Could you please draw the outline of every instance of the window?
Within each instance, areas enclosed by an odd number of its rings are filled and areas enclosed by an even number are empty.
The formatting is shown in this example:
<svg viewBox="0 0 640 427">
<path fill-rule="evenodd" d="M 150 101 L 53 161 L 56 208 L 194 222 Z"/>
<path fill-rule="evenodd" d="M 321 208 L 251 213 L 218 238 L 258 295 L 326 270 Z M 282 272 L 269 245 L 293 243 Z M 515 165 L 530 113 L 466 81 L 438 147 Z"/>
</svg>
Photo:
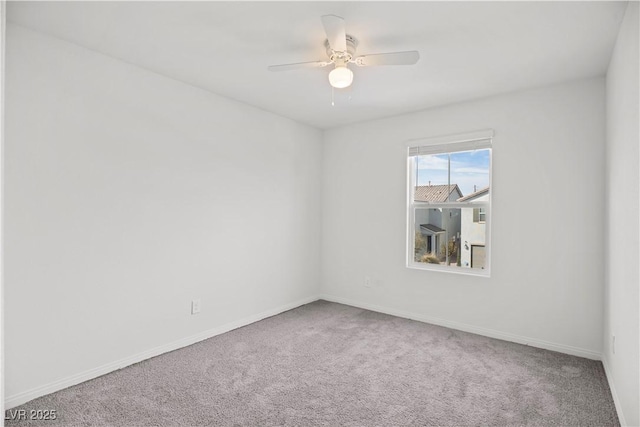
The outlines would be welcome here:
<svg viewBox="0 0 640 427">
<path fill-rule="evenodd" d="M 493 132 L 489 130 L 469 134 L 410 141 L 408 145 L 407 267 L 413 268 L 455 272 L 488 276 L 490 264 L 491 165 L 491 148 Z"/>
<path fill-rule="evenodd" d="M 473 222 L 479 223 L 483 223 L 486 222 L 486 212 L 484 208 L 475 208 L 473 211 Z"/>
</svg>

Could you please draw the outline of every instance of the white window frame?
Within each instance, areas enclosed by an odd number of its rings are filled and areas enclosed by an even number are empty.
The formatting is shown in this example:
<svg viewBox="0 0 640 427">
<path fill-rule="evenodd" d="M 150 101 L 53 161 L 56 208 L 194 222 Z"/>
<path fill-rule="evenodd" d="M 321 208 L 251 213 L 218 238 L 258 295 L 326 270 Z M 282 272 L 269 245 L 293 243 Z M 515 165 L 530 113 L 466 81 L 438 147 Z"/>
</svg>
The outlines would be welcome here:
<svg viewBox="0 0 640 427">
<path fill-rule="evenodd" d="M 406 208 L 407 216 L 406 267 L 413 269 L 445 272 L 484 277 L 490 277 L 491 267 L 491 204 L 493 191 L 492 178 L 493 161 L 492 154 L 492 141 L 494 134 L 492 129 L 467 133 L 410 140 L 405 142 L 407 157 L 407 204 Z M 452 209 L 475 208 L 485 208 L 485 243 L 486 257 L 484 269 L 475 269 L 463 267 L 427 263 L 415 261 L 415 213 L 418 208 L 437 208 Z M 416 178 L 414 157 L 421 155 L 441 154 L 468 151 L 477 149 L 489 149 L 489 196 L 488 201 L 452 202 L 418 202 L 414 201 Z"/>
<path fill-rule="evenodd" d="M 485 223 L 486 221 L 486 212 L 484 207 L 479 207 L 474 209 L 473 218 L 474 216 L 473 222 L 478 223 Z M 476 216 L 476 214 L 475 210 L 477 210 L 477 221 L 475 220 Z"/>
</svg>

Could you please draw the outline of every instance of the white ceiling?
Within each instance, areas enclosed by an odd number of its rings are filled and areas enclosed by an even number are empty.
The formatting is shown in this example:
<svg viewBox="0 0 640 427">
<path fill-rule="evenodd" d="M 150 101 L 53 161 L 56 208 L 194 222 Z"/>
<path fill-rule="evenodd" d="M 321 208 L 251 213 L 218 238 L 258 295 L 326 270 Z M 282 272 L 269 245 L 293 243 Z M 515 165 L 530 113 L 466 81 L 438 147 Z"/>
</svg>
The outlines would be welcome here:
<svg viewBox="0 0 640 427">
<path fill-rule="evenodd" d="M 399 114 L 515 90 L 597 75 L 605 73 L 627 2 L 580 2 L 155 2 L 7 2 L 8 21 L 66 40 L 167 76 L 319 128 L 326 128 Z M 345 17 L 348 33 L 359 39 L 358 54 L 419 50 L 421 58 L 416 66 L 354 67 L 354 83 L 350 89 L 336 92 L 336 106 L 331 106 L 331 89 L 326 78 L 330 68 L 309 69 L 275 73 L 267 70 L 267 65 L 325 59 L 324 34 L 320 18 L 324 13 Z"/>
</svg>

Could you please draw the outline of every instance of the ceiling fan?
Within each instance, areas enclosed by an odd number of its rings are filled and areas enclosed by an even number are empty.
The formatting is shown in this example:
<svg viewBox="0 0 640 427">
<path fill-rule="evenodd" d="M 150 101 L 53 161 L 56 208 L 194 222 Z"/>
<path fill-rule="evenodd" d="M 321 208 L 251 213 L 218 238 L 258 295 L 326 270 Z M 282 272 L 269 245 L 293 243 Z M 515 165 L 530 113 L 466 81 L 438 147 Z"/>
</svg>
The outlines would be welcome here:
<svg viewBox="0 0 640 427">
<path fill-rule="evenodd" d="M 332 87 L 340 89 L 350 86 L 353 80 L 353 73 L 347 65 L 351 63 L 361 67 L 387 65 L 414 65 L 419 59 L 419 51 L 408 51 L 355 56 L 357 41 L 354 37 L 346 33 L 344 18 L 334 15 L 325 15 L 321 17 L 327 38 L 324 43 L 328 58 L 327 60 L 308 62 L 274 65 L 267 67 L 271 71 L 285 71 L 297 69 L 326 67 L 334 63 L 335 68 L 330 72 L 328 78 Z"/>
</svg>

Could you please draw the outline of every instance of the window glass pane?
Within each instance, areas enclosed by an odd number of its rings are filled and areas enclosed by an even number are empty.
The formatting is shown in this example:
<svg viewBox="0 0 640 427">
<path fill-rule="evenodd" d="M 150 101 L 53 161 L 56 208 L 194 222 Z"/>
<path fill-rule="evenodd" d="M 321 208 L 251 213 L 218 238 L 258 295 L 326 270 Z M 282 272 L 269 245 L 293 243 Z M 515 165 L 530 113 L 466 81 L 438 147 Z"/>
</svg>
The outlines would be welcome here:
<svg viewBox="0 0 640 427">
<path fill-rule="evenodd" d="M 488 201 L 489 174 L 490 164 L 490 149 L 480 149 L 478 150 L 429 155 L 415 156 L 415 187 L 414 200 L 420 202 L 454 202 L 459 200 L 464 201 Z"/>
<path fill-rule="evenodd" d="M 462 268 L 478 268 L 483 269 L 485 265 L 485 250 L 486 226 L 484 222 L 474 221 L 474 208 L 415 208 L 414 219 L 414 262 L 454 266 Z"/>
</svg>

